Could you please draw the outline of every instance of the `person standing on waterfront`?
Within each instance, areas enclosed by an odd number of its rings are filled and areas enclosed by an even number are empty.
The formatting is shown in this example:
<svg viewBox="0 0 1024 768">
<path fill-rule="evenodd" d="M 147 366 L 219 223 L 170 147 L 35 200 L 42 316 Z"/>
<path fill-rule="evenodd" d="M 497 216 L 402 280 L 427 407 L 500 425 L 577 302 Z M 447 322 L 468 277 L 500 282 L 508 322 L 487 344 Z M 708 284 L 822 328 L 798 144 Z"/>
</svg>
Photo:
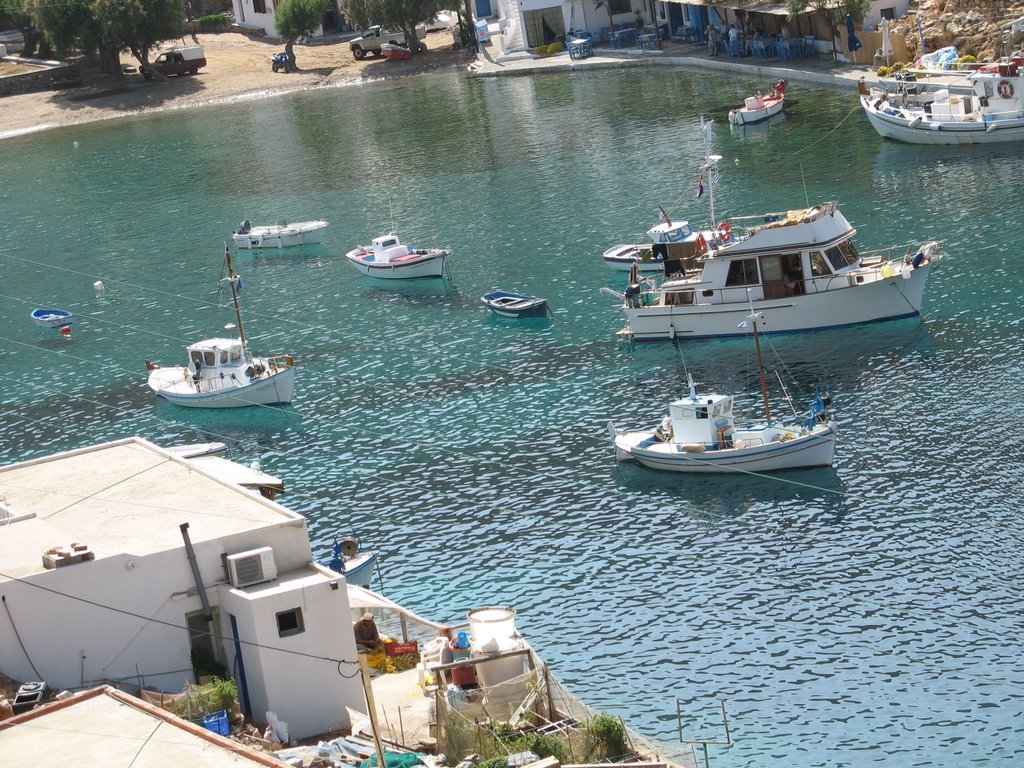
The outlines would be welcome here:
<svg viewBox="0 0 1024 768">
<path fill-rule="evenodd" d="M 718 56 L 718 43 L 717 30 L 710 22 L 706 29 L 706 33 L 709 56 Z"/>
</svg>

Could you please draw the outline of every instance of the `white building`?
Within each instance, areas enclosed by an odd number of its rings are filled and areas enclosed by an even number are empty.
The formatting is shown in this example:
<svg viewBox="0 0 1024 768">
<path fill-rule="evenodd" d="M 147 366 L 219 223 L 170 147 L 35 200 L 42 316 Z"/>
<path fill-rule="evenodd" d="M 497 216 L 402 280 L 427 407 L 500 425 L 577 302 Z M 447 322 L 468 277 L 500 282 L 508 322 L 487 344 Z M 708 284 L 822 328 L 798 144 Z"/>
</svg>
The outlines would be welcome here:
<svg viewBox="0 0 1024 768">
<path fill-rule="evenodd" d="M 128 690 L 141 686 L 176 692 L 200 673 L 217 669 L 238 680 L 242 710 L 259 722 L 269 710 L 289 725 L 292 737 L 301 738 L 349 725 L 346 707 L 365 710 L 345 579 L 313 562 L 305 519 L 254 491 L 245 490 L 142 439 L 130 438 L 2 467 L 0 475 L 0 672 L 18 681 L 45 681 L 52 689 L 84 689 L 106 682 Z"/>
<path fill-rule="evenodd" d="M 232 7 L 236 26 L 253 31 L 260 32 L 274 38 L 280 37 L 275 27 L 275 15 L 276 7 L 275 0 L 232 0 Z M 314 33 L 314 37 L 323 37 L 323 27 L 320 26 Z"/>
</svg>

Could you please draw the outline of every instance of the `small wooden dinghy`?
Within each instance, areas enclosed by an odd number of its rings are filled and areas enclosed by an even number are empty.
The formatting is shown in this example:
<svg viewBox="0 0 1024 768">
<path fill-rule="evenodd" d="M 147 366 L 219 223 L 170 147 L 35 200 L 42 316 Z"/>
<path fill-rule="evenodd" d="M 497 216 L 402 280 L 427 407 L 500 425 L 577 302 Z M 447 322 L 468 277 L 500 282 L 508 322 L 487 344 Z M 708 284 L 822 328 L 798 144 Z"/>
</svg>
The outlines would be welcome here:
<svg viewBox="0 0 1024 768">
<path fill-rule="evenodd" d="M 549 310 L 546 299 L 534 296 L 501 290 L 496 290 L 482 296 L 481 301 L 488 309 L 501 316 L 519 318 L 533 318 L 546 316 Z"/>
<path fill-rule="evenodd" d="M 37 326 L 47 328 L 60 328 L 72 325 L 74 317 L 72 313 L 61 309 L 45 308 L 36 308 L 29 314 Z"/>
</svg>

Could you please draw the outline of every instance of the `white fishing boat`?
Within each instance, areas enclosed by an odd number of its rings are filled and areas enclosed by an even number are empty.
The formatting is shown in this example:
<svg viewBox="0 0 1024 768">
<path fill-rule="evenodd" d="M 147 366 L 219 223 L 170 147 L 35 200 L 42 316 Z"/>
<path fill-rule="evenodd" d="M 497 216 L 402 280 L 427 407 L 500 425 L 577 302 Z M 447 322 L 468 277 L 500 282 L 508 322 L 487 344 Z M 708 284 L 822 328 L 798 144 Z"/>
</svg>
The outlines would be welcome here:
<svg viewBox="0 0 1024 768">
<path fill-rule="evenodd" d="M 368 248 L 360 245 L 346 253 L 346 259 L 362 273 L 373 277 L 389 279 L 401 279 L 443 276 L 446 262 L 450 252 L 441 248 L 431 248 L 421 249 L 402 243 L 396 234 L 391 233 L 374 239 Z"/>
<path fill-rule="evenodd" d="M 763 334 L 824 329 L 919 315 L 929 271 L 942 260 L 942 241 L 914 243 L 862 254 L 852 242 L 856 231 L 841 213 L 836 202 L 830 201 L 806 208 L 725 219 L 700 232 L 676 270 L 660 284 L 654 277 L 635 278 L 620 297 L 627 324 L 618 334 L 637 341 L 737 336 L 739 321 L 753 310 L 767 314 L 771 324 L 761 329 Z M 700 172 L 709 181 L 711 221 L 715 221 L 714 184 L 720 156 L 707 153 L 708 131 L 705 126 L 705 163 Z"/>
<path fill-rule="evenodd" d="M 195 408 L 229 408 L 256 405 L 286 404 L 292 400 L 295 370 L 291 356 L 285 355 L 258 357 L 251 354 L 245 336 L 239 305 L 240 276 L 234 273 L 229 250 L 225 248 L 226 276 L 223 281 L 230 289 L 236 323 L 226 326 L 229 331 L 237 328 L 238 338 L 208 338 L 187 346 L 188 361 L 186 365 L 164 367 L 145 361 L 149 371 L 148 385 L 158 395 L 178 405 Z"/>
<path fill-rule="evenodd" d="M 649 468 L 684 473 L 770 472 L 791 469 L 831 466 L 834 458 L 836 427 L 830 410 L 831 396 L 817 393 L 799 423 L 788 424 L 773 418 L 769 404 L 757 328 L 760 316 L 754 312 L 743 325 L 752 325 L 765 413 L 764 421 L 737 422 L 734 415 L 734 399 L 732 395 L 697 393 L 693 380 L 689 378 L 689 395 L 669 403 L 669 412 L 658 427 L 637 431 L 619 431 L 610 421 L 608 426 L 620 461 L 634 460 Z"/>
<path fill-rule="evenodd" d="M 968 144 L 997 143 L 1024 140 L 1024 57 L 1016 56 L 1008 60 L 982 65 L 977 69 L 960 71 L 904 70 L 898 79 L 884 82 L 880 87 L 868 88 L 862 80 L 859 85 L 861 104 L 870 123 L 881 136 L 898 141 L 919 144 Z"/>
<path fill-rule="evenodd" d="M 728 117 L 730 124 L 739 126 L 759 123 L 781 113 L 783 109 L 786 86 L 784 79 L 775 83 L 767 95 L 756 94 L 745 99 L 744 106 L 730 111 Z"/>
<path fill-rule="evenodd" d="M 252 226 L 248 220 L 243 220 L 238 230 L 232 233 L 232 240 L 237 247 L 249 249 L 260 248 L 281 248 L 320 243 L 329 222 L 322 220 L 289 223 L 285 220 L 272 225 Z"/>
<path fill-rule="evenodd" d="M 645 232 L 651 242 L 613 245 L 603 253 L 603 259 L 608 266 L 620 271 L 663 272 L 666 262 L 672 259 L 679 246 L 694 243 L 699 235 L 692 230 L 688 221 L 671 219 L 663 207 L 658 206 L 662 220 Z"/>
</svg>

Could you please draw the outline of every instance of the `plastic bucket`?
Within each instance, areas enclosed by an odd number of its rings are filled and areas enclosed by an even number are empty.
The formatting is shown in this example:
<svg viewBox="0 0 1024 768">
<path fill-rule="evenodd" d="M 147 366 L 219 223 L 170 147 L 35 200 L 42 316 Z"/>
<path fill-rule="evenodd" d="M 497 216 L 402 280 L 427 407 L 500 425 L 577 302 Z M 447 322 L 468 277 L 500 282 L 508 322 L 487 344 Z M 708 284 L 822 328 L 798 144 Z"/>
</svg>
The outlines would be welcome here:
<svg viewBox="0 0 1024 768">
<path fill-rule="evenodd" d="M 486 607 L 469 611 L 467 615 L 470 633 L 475 646 L 479 647 L 496 638 L 510 638 L 515 636 L 515 621 L 516 611 L 509 607 Z"/>
</svg>

